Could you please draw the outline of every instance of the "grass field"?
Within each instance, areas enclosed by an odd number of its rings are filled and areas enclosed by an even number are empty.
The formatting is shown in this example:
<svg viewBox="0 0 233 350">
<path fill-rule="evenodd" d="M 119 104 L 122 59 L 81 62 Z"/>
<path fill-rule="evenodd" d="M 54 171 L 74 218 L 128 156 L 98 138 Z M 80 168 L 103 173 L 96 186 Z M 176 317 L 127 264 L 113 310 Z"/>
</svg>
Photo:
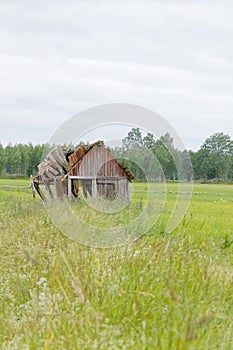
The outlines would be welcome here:
<svg viewBox="0 0 233 350">
<path fill-rule="evenodd" d="M 98 249 L 83 246 L 69 239 L 55 228 L 46 213 L 39 198 L 33 199 L 26 180 L 0 180 L 0 192 L 1 282 L 0 341 L 2 349 L 136 349 L 140 350 L 153 349 L 195 349 L 211 350 L 218 349 L 229 350 L 233 348 L 233 185 L 194 185 L 192 201 L 184 218 L 178 227 L 170 234 L 164 234 L 163 225 L 175 200 L 177 184 L 168 184 L 165 208 L 158 223 L 145 235 L 135 242 L 120 248 Z M 146 185 L 138 183 L 133 186 L 137 191 L 133 200 L 139 204 L 144 194 L 139 192 Z"/>
</svg>

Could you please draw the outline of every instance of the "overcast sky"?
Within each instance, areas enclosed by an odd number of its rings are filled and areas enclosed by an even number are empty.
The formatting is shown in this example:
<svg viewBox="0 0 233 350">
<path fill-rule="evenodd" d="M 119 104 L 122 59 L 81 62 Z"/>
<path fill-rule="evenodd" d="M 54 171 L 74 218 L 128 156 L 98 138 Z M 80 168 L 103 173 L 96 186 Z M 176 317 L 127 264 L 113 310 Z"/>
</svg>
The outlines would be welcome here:
<svg viewBox="0 0 233 350">
<path fill-rule="evenodd" d="M 222 131 L 233 137 L 233 2 L 229 0 L 183 0 L 166 1 L 146 0 L 103 1 L 93 0 L 78 1 L 74 0 L 12 0 L 8 1 L 0 0 L 0 142 L 5 145 L 10 142 L 14 143 L 25 142 L 40 143 L 48 141 L 56 129 L 69 117 L 87 108 L 105 103 L 122 102 L 140 105 L 153 110 L 165 118 L 177 131 L 188 149 L 197 150 L 205 139 L 213 133 Z"/>
</svg>

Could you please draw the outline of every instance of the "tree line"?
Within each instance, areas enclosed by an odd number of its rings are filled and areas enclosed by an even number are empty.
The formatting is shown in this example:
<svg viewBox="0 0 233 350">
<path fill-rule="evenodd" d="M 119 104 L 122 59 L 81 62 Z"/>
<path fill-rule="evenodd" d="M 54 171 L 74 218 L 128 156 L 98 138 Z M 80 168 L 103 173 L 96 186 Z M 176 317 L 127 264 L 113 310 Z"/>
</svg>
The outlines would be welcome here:
<svg viewBox="0 0 233 350">
<path fill-rule="evenodd" d="M 10 144 L 5 147 L 0 143 L 0 176 L 4 177 L 7 176 L 21 176 L 26 177 L 32 174 L 37 174 L 38 170 L 37 166 L 41 161 L 42 156 L 46 145 L 21 144 L 14 145 Z"/>
<path fill-rule="evenodd" d="M 148 133 L 144 136 L 139 128 L 133 128 L 122 141 L 122 146 L 110 150 L 118 161 L 125 164 L 131 171 L 137 180 L 145 180 L 146 178 L 153 181 L 172 180 L 180 179 L 190 181 L 190 180 L 219 181 L 233 181 L 233 141 L 230 136 L 221 132 L 212 135 L 206 139 L 198 151 L 180 151 L 175 147 L 173 138 L 167 133 L 163 135 L 158 139 L 155 139 L 153 134 Z M 18 144 L 14 145 L 10 144 L 5 147 L 0 142 L 0 176 L 28 176 L 37 174 L 37 166 L 41 162 L 44 152 L 48 149 L 48 145 Z"/>
<path fill-rule="evenodd" d="M 129 159 L 126 163 L 139 180 L 144 178 L 143 169 L 153 168 L 152 172 L 155 180 L 159 180 L 162 178 L 168 180 L 175 180 L 179 179 L 188 181 L 192 180 L 215 181 L 233 181 L 233 141 L 230 136 L 221 132 L 213 134 L 205 140 L 199 150 L 195 152 L 190 150 L 179 151 L 175 146 L 173 138 L 167 133 L 155 141 L 154 134 L 148 133 L 143 137 L 139 128 L 133 128 L 122 141 L 122 147 L 115 150 L 115 155 L 120 160 Z M 148 157 L 147 150 L 149 150 L 152 156 Z M 142 152 L 135 151 L 142 148 Z M 152 160 L 155 158 L 156 162 Z"/>
</svg>

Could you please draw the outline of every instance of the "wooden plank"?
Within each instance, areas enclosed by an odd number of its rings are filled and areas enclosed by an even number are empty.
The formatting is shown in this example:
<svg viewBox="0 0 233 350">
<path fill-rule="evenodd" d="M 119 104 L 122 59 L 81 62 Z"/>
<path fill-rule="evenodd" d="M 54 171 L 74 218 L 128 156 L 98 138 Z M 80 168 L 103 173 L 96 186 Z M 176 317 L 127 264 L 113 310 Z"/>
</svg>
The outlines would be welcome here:
<svg viewBox="0 0 233 350">
<path fill-rule="evenodd" d="M 69 175 L 70 177 L 70 172 L 71 174 L 73 170 L 79 163 L 79 162 L 75 164 L 68 172 L 63 178 L 62 181 L 66 181 L 65 180 Z"/>
<path fill-rule="evenodd" d="M 74 153 L 70 155 L 69 158 L 69 164 L 72 168 L 78 161 L 78 155 L 77 157 L 76 153 Z"/>
<path fill-rule="evenodd" d="M 94 199 L 97 195 L 97 188 L 96 179 L 93 179 L 92 182 L 92 196 Z"/>
<path fill-rule="evenodd" d="M 41 175 L 42 175 L 46 172 L 46 168 L 48 164 L 48 162 L 46 159 L 42 161 L 38 166 L 38 174 Z"/>
<path fill-rule="evenodd" d="M 50 165 L 48 166 L 47 166 L 46 170 L 46 174 L 52 176 L 58 176 L 59 175 L 59 171 L 54 168 Z"/>
<path fill-rule="evenodd" d="M 94 176 L 81 176 L 77 175 L 79 176 L 68 176 L 69 179 L 87 180 L 91 180 L 95 179 L 96 180 L 108 180 L 117 181 L 122 180 L 127 178 L 125 177 L 121 177 L 115 176 L 111 177 L 101 176 L 96 177 Z"/>
<path fill-rule="evenodd" d="M 34 181 L 34 185 L 36 190 L 40 197 L 43 201 L 46 201 L 46 198 L 43 193 L 39 186 L 39 183 Z"/>
<path fill-rule="evenodd" d="M 36 191 L 33 178 L 31 174 L 30 179 L 30 181 L 31 185 L 30 186 L 32 189 L 33 198 L 35 198 L 35 193 Z"/>
<path fill-rule="evenodd" d="M 88 149 L 86 146 L 87 145 L 81 145 L 75 150 L 75 154 L 76 154 L 78 159 L 82 159 L 85 154 L 87 153 Z"/>
<path fill-rule="evenodd" d="M 62 184 L 61 179 L 60 177 L 56 177 L 55 176 L 54 181 L 56 192 L 56 194 L 58 199 L 62 199 L 64 197 Z"/>
<path fill-rule="evenodd" d="M 48 153 L 50 154 L 54 157 L 57 162 L 62 166 L 64 162 L 66 162 L 65 156 L 62 149 L 60 148 L 62 147 L 56 146 L 57 147 L 53 149 Z"/>
<path fill-rule="evenodd" d="M 50 153 L 47 158 L 52 166 L 58 170 L 61 175 L 64 173 L 64 169 L 62 167 L 56 160 L 52 154 Z"/>
<path fill-rule="evenodd" d="M 69 176 L 68 178 L 68 197 L 71 198 L 72 196 L 72 180 Z"/>
<path fill-rule="evenodd" d="M 52 156 L 55 160 L 60 166 L 63 169 L 67 171 L 68 171 L 69 167 L 63 151 L 61 146 L 59 145 L 51 151 L 50 152 L 49 154 L 52 155 Z"/>
<path fill-rule="evenodd" d="M 55 199 L 54 198 L 52 191 L 50 187 L 50 184 L 46 181 L 45 180 L 44 184 L 47 191 L 48 192 L 51 199 Z"/>
<path fill-rule="evenodd" d="M 64 182 L 62 178 L 62 182 L 63 192 L 66 197 L 68 196 L 68 181 L 66 178 Z"/>
</svg>

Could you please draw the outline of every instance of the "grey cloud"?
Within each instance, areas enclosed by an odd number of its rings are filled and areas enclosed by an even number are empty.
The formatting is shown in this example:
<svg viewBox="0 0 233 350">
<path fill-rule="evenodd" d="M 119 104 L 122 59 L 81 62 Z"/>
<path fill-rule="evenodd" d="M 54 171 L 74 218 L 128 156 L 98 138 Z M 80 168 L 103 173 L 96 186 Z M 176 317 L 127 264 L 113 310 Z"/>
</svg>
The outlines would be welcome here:
<svg viewBox="0 0 233 350">
<path fill-rule="evenodd" d="M 0 51 L 0 104 L 1 132 L 0 141 L 11 135 L 9 127 L 4 123 L 6 114 L 12 121 L 16 118 L 27 121 L 31 118 L 30 128 L 35 132 L 27 133 L 19 127 L 18 132 L 26 138 L 38 134 L 38 139 L 46 134 L 45 129 L 36 122 L 38 117 L 46 122 L 48 133 L 68 117 L 85 108 L 98 104 L 116 102 L 125 102 L 139 104 L 152 109 L 161 114 L 181 132 L 189 148 L 196 148 L 201 142 L 201 138 L 213 131 L 224 130 L 233 135 L 231 122 L 233 110 L 232 100 L 233 80 L 233 49 L 232 45 L 233 33 L 233 7 L 231 1 L 118 1 L 72 1 L 68 3 L 62 0 L 55 2 L 50 0 L 37 2 L 19 1 L 1 2 L 0 33 L 1 46 Z M 201 131 L 198 123 L 202 123 L 205 130 Z"/>
</svg>

